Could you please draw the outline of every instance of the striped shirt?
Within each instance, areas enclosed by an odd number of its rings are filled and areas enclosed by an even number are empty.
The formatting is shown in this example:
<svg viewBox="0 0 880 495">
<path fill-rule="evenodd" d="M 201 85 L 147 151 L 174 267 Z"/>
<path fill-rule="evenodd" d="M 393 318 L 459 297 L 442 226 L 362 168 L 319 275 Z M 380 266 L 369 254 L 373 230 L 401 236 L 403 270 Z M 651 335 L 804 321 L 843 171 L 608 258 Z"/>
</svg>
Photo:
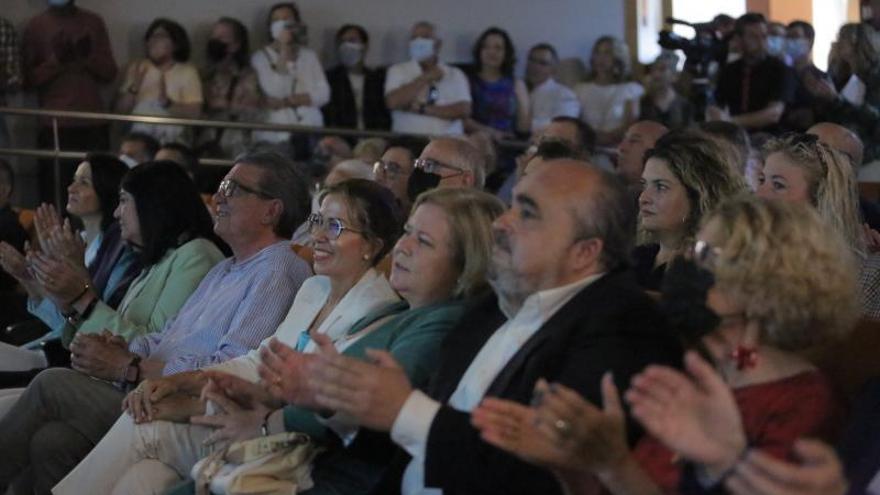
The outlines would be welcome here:
<svg viewBox="0 0 880 495">
<path fill-rule="evenodd" d="M 162 331 L 133 339 L 129 346 L 130 350 L 145 358 L 160 360 L 165 363 L 163 375 L 203 368 L 240 356 L 257 347 L 263 339 L 273 334 L 286 315 L 302 282 L 311 275 L 311 268 L 290 249 L 288 241 L 282 241 L 269 246 L 247 259 L 238 263 L 232 258 L 224 260 L 209 272 L 175 317 L 167 322 Z"/>
</svg>

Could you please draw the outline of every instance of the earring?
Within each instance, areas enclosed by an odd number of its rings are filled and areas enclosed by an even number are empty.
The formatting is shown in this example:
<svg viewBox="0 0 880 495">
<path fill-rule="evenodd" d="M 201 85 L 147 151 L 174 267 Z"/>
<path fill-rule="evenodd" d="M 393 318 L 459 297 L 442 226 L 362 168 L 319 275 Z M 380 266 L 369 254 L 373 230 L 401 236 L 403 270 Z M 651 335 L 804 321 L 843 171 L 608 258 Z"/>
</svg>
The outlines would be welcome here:
<svg viewBox="0 0 880 495">
<path fill-rule="evenodd" d="M 363 256 L 363 260 L 365 261 L 369 261 L 370 259 L 370 255 L 368 254 L 364 254 Z"/>
<path fill-rule="evenodd" d="M 753 369 L 757 364 L 758 356 L 758 352 L 756 348 L 749 347 L 741 345 L 738 345 L 730 354 L 731 359 L 736 362 L 736 367 L 738 371 L 742 371 L 746 369 Z"/>
</svg>

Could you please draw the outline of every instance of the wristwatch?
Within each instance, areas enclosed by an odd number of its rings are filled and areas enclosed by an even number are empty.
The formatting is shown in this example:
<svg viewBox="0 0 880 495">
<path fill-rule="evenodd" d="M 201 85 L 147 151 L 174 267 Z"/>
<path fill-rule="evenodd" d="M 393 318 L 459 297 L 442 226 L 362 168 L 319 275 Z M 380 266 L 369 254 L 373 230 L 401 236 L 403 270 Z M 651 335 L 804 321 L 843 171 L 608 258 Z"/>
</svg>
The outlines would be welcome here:
<svg viewBox="0 0 880 495">
<path fill-rule="evenodd" d="M 124 380 L 127 386 L 132 387 L 132 388 L 138 384 L 140 380 L 141 370 L 140 368 L 141 356 L 135 354 L 128 365 L 124 376 Z"/>
</svg>

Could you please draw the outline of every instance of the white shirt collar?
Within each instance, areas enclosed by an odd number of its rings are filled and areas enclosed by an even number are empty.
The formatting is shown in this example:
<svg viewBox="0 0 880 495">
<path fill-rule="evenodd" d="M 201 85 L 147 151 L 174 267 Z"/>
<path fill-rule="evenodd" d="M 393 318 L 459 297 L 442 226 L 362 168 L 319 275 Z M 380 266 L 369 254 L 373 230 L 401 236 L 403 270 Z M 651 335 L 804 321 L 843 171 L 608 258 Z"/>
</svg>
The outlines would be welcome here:
<svg viewBox="0 0 880 495">
<path fill-rule="evenodd" d="M 604 272 L 596 274 L 590 275 L 572 283 L 566 285 L 543 290 L 532 294 L 526 298 L 518 312 L 515 314 L 509 314 L 500 303 L 499 306 L 504 314 L 510 319 L 517 317 L 527 311 L 540 315 L 542 320 L 545 321 L 557 311 L 577 293 L 603 276 Z"/>
</svg>

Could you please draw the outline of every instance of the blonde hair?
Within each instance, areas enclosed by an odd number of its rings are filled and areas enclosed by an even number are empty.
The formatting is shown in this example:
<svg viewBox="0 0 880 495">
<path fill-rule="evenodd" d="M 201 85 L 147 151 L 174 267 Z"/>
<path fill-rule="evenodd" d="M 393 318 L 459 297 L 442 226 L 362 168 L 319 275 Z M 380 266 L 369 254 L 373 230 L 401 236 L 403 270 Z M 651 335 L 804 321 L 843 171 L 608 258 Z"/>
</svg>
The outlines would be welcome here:
<svg viewBox="0 0 880 495">
<path fill-rule="evenodd" d="M 717 286 L 743 306 L 746 318 L 759 323 L 762 342 L 786 350 L 800 349 L 841 336 L 851 329 L 860 311 L 856 264 L 843 239 L 833 231 L 829 233 L 826 224 L 815 210 L 804 205 L 743 195 L 724 202 L 706 218 L 705 224 L 716 221 L 723 239 L 717 246 L 716 258 L 713 270 Z"/>
<path fill-rule="evenodd" d="M 453 264 L 460 274 L 452 295 L 457 298 L 474 295 L 487 287 L 486 275 L 490 260 L 493 246 L 492 235 L 492 222 L 505 211 L 504 204 L 495 196 L 473 188 L 438 188 L 419 194 L 412 208 L 413 212 L 422 204 L 434 205 L 445 211 L 451 234 L 451 246 L 453 254 Z"/>
<path fill-rule="evenodd" d="M 765 158 L 775 153 L 781 153 L 793 164 L 802 169 L 808 185 L 811 204 L 817 209 L 821 217 L 846 240 L 852 251 L 861 258 L 865 256 L 866 250 L 859 206 L 858 185 L 854 168 L 846 155 L 808 135 L 793 135 L 770 141 L 764 146 Z"/>
<path fill-rule="evenodd" d="M 686 189 L 690 212 L 684 222 L 682 244 L 686 244 L 693 239 L 704 215 L 714 209 L 721 201 L 745 191 L 746 185 L 742 175 L 736 172 L 737 168 L 732 162 L 735 158 L 730 150 L 721 146 L 713 139 L 702 132 L 694 131 L 673 131 L 660 138 L 654 147 L 645 154 L 645 161 L 651 158 L 662 159 L 671 173 L 679 180 Z M 643 230 L 640 225 L 639 233 L 640 243 L 653 240 L 653 234 Z"/>
</svg>

